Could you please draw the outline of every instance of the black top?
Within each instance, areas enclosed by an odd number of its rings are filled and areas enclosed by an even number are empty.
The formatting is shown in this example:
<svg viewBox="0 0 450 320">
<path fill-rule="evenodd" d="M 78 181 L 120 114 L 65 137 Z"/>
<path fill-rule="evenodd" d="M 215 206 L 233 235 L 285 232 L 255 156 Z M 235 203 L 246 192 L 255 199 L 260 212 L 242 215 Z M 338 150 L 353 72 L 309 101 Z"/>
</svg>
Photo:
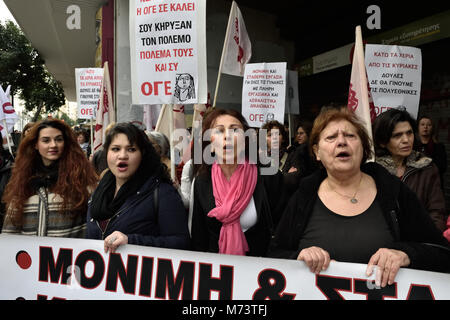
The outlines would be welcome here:
<svg viewBox="0 0 450 320">
<path fill-rule="evenodd" d="M 387 223 L 382 213 L 378 200 L 374 200 L 369 208 L 361 214 L 353 216 L 345 216 L 337 214 L 332 211 L 325 206 L 319 197 L 314 206 L 313 212 L 299 245 L 299 250 L 313 246 L 319 247 L 325 250 L 330 254 L 330 258 L 342 262 L 368 263 L 372 255 L 380 248 L 388 247 L 393 243 L 394 239 Z"/>
<path fill-rule="evenodd" d="M 265 256 L 271 236 L 276 225 L 280 218 L 281 210 L 277 209 L 280 195 L 283 191 L 281 171 L 276 174 L 271 176 L 258 174 L 257 183 L 253 195 L 257 217 L 257 223 L 248 230 L 244 232 L 249 248 L 248 256 Z M 193 250 L 218 253 L 219 249 L 218 242 L 222 225 L 220 221 L 215 218 L 208 217 L 207 215 L 212 209 L 216 207 L 213 192 L 211 173 L 210 170 L 206 173 L 200 174 L 195 178 L 194 187 L 194 199 L 191 234 Z"/>
<path fill-rule="evenodd" d="M 387 249 L 394 249 L 406 252 L 411 262 L 409 268 L 441 272 L 450 272 L 450 248 L 449 243 L 443 236 L 441 231 L 437 229 L 426 210 L 413 191 L 379 164 L 370 162 L 362 165 L 361 170 L 373 178 L 377 188 L 377 197 L 384 218 L 395 241 Z M 299 253 L 298 246 L 311 217 L 318 197 L 317 193 L 321 183 L 328 175 L 324 168 L 301 180 L 299 187 L 290 200 L 282 216 L 270 245 L 268 257 L 296 259 Z"/>
</svg>

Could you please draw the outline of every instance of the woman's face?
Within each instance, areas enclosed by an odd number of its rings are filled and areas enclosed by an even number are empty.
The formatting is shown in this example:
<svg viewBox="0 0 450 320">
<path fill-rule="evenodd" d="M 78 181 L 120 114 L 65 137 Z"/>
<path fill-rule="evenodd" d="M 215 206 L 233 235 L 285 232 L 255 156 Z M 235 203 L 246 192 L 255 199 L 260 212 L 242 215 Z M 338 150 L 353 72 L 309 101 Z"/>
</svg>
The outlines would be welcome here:
<svg viewBox="0 0 450 320">
<path fill-rule="evenodd" d="M 419 122 L 418 127 L 418 132 L 420 136 L 430 136 L 432 132 L 432 123 L 430 119 L 426 118 L 422 118 Z"/>
<path fill-rule="evenodd" d="M 85 138 L 84 134 L 79 134 L 77 137 L 77 141 L 79 145 L 80 143 L 80 145 L 84 143 L 85 143 Z"/>
<path fill-rule="evenodd" d="M 190 76 L 188 75 L 181 75 L 178 80 L 177 82 L 178 86 L 182 89 L 185 89 L 189 87 L 190 83 Z"/>
<path fill-rule="evenodd" d="M 335 173 L 337 174 L 359 170 L 363 156 L 363 145 L 355 127 L 350 122 L 343 120 L 339 120 L 331 121 L 320 134 L 318 144 L 314 145 L 313 149 L 316 156 L 317 160 L 321 162 L 328 172 Z"/>
<path fill-rule="evenodd" d="M 283 142 L 283 137 L 278 128 L 274 127 L 273 128 L 267 131 L 267 138 L 266 136 L 267 146 L 268 150 L 277 149 L 279 149 Z"/>
<path fill-rule="evenodd" d="M 398 158 L 403 159 L 407 157 L 411 154 L 413 147 L 414 137 L 414 133 L 412 127 L 408 121 L 404 121 L 397 123 L 393 131 L 390 139 L 387 145 L 385 146 L 394 158 Z"/>
<path fill-rule="evenodd" d="M 219 164 L 233 164 L 238 163 L 238 156 L 244 152 L 245 148 L 244 132 L 242 123 L 235 117 L 228 115 L 221 115 L 216 118 L 211 128 L 211 141 L 212 149 L 215 153 Z"/>
<path fill-rule="evenodd" d="M 40 130 L 37 142 L 35 148 L 39 153 L 45 166 L 49 166 L 60 158 L 64 150 L 64 137 L 62 132 L 58 129 L 50 127 L 48 127 Z"/>
<path fill-rule="evenodd" d="M 107 162 L 109 168 L 116 178 L 116 183 L 120 186 L 130 179 L 138 169 L 142 159 L 142 155 L 140 149 L 134 145 L 130 145 L 128 138 L 125 134 L 120 133 L 113 137 L 111 144 L 108 149 L 107 156 Z"/>
<path fill-rule="evenodd" d="M 299 127 L 297 130 L 296 136 L 295 139 L 296 140 L 298 144 L 302 144 L 306 142 L 308 138 L 308 137 L 306 133 L 302 127 Z"/>
</svg>

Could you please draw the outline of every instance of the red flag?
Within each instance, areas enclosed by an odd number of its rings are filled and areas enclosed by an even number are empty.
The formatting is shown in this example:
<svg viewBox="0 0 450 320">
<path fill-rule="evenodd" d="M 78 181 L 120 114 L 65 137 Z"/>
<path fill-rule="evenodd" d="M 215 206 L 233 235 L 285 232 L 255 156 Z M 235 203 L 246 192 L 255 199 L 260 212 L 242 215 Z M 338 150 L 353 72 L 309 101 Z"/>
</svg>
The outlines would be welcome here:
<svg viewBox="0 0 450 320">
<path fill-rule="evenodd" d="M 233 1 L 228 22 L 226 36 L 222 54 L 222 68 L 221 72 L 224 73 L 237 76 L 243 76 L 245 64 L 251 59 L 251 44 L 245 25 L 242 15 L 235 1 Z"/>
<path fill-rule="evenodd" d="M 110 123 L 115 122 L 115 113 L 113 103 L 111 86 L 109 74 L 108 64 L 107 60 L 104 64 L 104 73 L 102 81 L 100 98 L 97 105 L 96 116 L 96 122 L 94 140 L 93 151 L 96 151 L 102 146 L 105 139 L 105 132 L 106 128 Z"/>
<path fill-rule="evenodd" d="M 371 124 L 375 117 L 376 116 L 374 104 L 370 93 L 364 61 L 364 53 L 360 26 L 356 26 L 356 31 L 355 50 L 354 50 L 350 83 L 348 101 L 348 108 L 358 116 L 358 117 L 364 124 L 371 140 L 372 140 L 372 128 Z"/>
</svg>

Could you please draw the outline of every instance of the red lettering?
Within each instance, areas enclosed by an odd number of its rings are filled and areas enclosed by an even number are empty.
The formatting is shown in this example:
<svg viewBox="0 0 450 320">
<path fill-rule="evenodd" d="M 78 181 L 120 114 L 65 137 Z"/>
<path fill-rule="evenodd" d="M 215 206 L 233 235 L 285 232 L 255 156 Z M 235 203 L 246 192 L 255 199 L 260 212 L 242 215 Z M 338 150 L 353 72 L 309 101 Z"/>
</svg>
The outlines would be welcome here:
<svg viewBox="0 0 450 320">
<path fill-rule="evenodd" d="M 142 83 L 141 87 L 141 91 L 143 95 L 148 96 L 152 95 L 158 96 L 160 91 L 159 88 L 160 85 L 163 85 L 164 89 L 164 94 L 167 96 L 171 95 L 171 90 L 170 81 L 155 81 L 153 84 L 149 82 L 146 82 Z"/>
<path fill-rule="evenodd" d="M 260 122 L 264 122 L 264 114 L 250 114 L 249 116 L 249 120 L 252 121 Z"/>
</svg>

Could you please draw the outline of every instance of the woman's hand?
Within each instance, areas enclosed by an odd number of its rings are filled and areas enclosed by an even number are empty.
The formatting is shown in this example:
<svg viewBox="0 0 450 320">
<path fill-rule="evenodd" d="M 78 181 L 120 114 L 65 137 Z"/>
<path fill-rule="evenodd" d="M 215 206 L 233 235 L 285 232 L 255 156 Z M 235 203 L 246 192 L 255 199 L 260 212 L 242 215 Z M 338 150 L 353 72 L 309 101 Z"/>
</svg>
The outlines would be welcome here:
<svg viewBox="0 0 450 320">
<path fill-rule="evenodd" d="M 324 270 L 328 268 L 330 261 L 330 257 L 328 252 L 318 247 L 312 247 L 306 248 L 300 251 L 299 256 L 298 254 L 297 260 L 304 261 L 310 269 L 310 271 L 317 274 Z"/>
<path fill-rule="evenodd" d="M 115 231 L 107 237 L 104 241 L 104 250 L 106 254 L 109 250 L 113 254 L 119 246 L 123 245 L 128 243 L 128 237 L 124 234 L 123 233 L 118 231 Z"/>
<path fill-rule="evenodd" d="M 378 286 L 385 287 L 387 283 L 389 285 L 393 284 L 396 275 L 400 267 L 405 267 L 410 264 L 410 260 L 407 254 L 402 251 L 391 249 L 381 248 L 372 256 L 368 264 L 366 271 L 366 275 L 368 276 L 372 275 L 374 266 L 377 266 L 377 269 L 375 279 L 375 284 Z"/>
</svg>

